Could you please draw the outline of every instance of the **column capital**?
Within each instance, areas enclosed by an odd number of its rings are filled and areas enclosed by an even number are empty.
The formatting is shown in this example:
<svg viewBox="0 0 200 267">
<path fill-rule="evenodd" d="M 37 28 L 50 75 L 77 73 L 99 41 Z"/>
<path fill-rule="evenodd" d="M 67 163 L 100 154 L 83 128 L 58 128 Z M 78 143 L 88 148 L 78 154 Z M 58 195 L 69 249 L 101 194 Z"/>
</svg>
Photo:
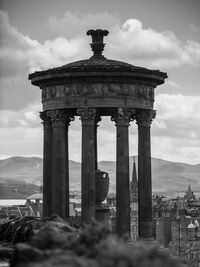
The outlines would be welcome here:
<svg viewBox="0 0 200 267">
<path fill-rule="evenodd" d="M 154 110 L 138 110 L 140 109 L 136 110 L 135 119 L 136 119 L 136 123 L 137 123 L 139 127 L 150 127 L 152 121 L 156 116 L 156 111 Z"/>
<path fill-rule="evenodd" d="M 96 112 L 95 121 L 96 126 L 99 126 L 97 125 L 101 120 L 101 116 L 97 113 Z"/>
<path fill-rule="evenodd" d="M 81 120 L 83 125 L 94 125 L 95 123 L 96 122 L 97 124 L 98 120 L 97 118 L 96 109 L 94 108 L 86 108 L 88 107 L 85 108 L 77 109 L 77 114 L 80 115 L 80 120 Z M 96 121 L 97 120 L 97 122 Z"/>
<path fill-rule="evenodd" d="M 58 110 L 53 110 L 47 111 L 47 117 L 48 115 L 51 119 L 52 123 L 52 127 L 58 127 L 69 126 L 71 121 L 75 120 L 74 119 L 74 117 L 71 113 L 66 110 L 62 110 L 56 109 Z"/>
<path fill-rule="evenodd" d="M 42 121 L 42 125 L 43 123 L 44 130 L 49 129 L 52 127 L 51 118 L 48 114 L 47 111 L 42 111 L 44 112 L 39 112 L 40 118 Z"/>
<path fill-rule="evenodd" d="M 134 120 L 135 109 L 118 108 L 116 112 L 111 116 L 111 121 L 115 121 L 116 125 L 124 125 L 129 126 L 129 122 Z"/>
</svg>

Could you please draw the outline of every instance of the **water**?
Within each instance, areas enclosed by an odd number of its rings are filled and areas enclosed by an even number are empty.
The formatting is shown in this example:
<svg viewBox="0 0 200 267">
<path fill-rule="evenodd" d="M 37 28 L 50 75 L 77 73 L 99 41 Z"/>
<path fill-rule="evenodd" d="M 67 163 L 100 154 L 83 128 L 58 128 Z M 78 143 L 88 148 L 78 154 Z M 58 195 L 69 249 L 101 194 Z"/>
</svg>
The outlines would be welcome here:
<svg viewBox="0 0 200 267">
<path fill-rule="evenodd" d="M 7 206 L 20 205 L 24 205 L 26 201 L 26 199 L 0 199 L 0 206 Z"/>
</svg>

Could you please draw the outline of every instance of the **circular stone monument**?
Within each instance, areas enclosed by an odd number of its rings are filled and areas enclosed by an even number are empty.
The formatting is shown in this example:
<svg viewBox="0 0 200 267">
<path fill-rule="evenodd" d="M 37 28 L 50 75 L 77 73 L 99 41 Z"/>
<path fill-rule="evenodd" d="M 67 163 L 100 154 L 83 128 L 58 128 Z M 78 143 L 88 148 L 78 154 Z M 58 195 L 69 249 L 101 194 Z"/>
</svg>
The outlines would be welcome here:
<svg viewBox="0 0 200 267">
<path fill-rule="evenodd" d="M 128 128 L 131 121 L 135 120 L 138 126 L 138 175 L 139 227 L 139 238 L 153 238 L 152 201 L 151 166 L 150 127 L 152 120 L 156 117 L 153 109 L 154 99 L 154 90 L 158 85 L 163 84 L 167 74 L 157 70 L 150 70 L 123 62 L 105 58 L 102 54 L 104 47 L 103 38 L 108 35 L 108 30 L 97 30 L 89 30 L 86 34 L 92 36 L 91 48 L 94 54 L 88 59 L 82 60 L 44 71 L 38 71 L 29 75 L 32 84 L 41 88 L 43 109 L 41 113 L 44 129 L 43 205 L 44 217 L 55 213 L 64 218 L 69 217 L 69 176 L 68 153 L 68 131 L 70 123 L 76 116 L 80 116 L 82 123 L 82 167 L 81 180 L 82 202 L 82 221 L 89 224 L 95 216 L 95 172 L 98 168 L 97 163 L 97 125 L 102 116 L 110 116 L 116 127 L 116 215 L 116 228 L 119 235 L 130 233 L 130 205 L 129 182 L 129 149 Z"/>
</svg>

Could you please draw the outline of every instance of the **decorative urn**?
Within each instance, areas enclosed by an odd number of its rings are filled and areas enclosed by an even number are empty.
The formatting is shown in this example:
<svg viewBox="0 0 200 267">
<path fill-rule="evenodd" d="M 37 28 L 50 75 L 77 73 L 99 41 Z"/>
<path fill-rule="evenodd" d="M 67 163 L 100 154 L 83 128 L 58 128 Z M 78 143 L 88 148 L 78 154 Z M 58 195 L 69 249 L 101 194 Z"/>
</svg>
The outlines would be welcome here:
<svg viewBox="0 0 200 267">
<path fill-rule="evenodd" d="M 100 202 L 104 201 L 107 196 L 109 188 L 109 177 L 108 173 L 100 170 L 97 170 L 95 173 L 95 200 L 96 202 Z"/>
</svg>

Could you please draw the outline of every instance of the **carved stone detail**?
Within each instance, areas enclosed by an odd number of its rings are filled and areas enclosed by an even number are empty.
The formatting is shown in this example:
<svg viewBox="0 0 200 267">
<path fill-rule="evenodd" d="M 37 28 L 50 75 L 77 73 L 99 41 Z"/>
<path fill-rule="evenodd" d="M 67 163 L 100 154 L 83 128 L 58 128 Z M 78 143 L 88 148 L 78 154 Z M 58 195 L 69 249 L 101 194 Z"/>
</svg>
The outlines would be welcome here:
<svg viewBox="0 0 200 267">
<path fill-rule="evenodd" d="M 152 121 L 156 116 L 156 111 L 154 110 L 137 110 L 135 115 L 136 123 L 137 123 L 139 127 L 150 127 Z"/>
<path fill-rule="evenodd" d="M 46 92 L 46 88 L 45 88 L 43 89 L 42 90 L 42 100 L 45 100 L 47 95 Z"/>
<path fill-rule="evenodd" d="M 108 35 L 109 32 L 106 30 L 96 29 L 98 30 L 89 30 L 87 31 L 87 35 L 91 35 L 92 37 L 92 41 L 91 46 L 92 50 L 94 53 L 93 57 L 102 57 L 102 53 L 104 49 L 105 44 L 103 42 L 103 37 Z"/>
<path fill-rule="evenodd" d="M 82 122 L 82 124 L 89 124 L 87 125 L 93 124 L 95 123 L 96 115 L 96 110 L 93 108 L 80 108 L 82 109 L 77 109 L 77 114 L 80 115 L 80 118 Z"/>
<path fill-rule="evenodd" d="M 123 86 L 122 84 L 122 88 L 120 93 L 122 94 L 120 95 L 127 96 L 134 96 L 134 88 L 135 90 L 134 86 L 132 86 L 128 84 L 124 84 Z"/>
<path fill-rule="evenodd" d="M 61 97 L 86 96 L 90 96 L 88 95 L 95 96 L 121 96 L 142 99 L 146 99 L 152 101 L 154 100 L 154 87 L 149 85 L 137 84 L 132 84 L 124 83 L 126 84 L 114 83 L 116 84 L 110 83 L 96 83 L 92 84 L 86 83 L 81 84 L 79 83 L 77 84 L 70 84 L 60 85 L 48 87 L 42 89 L 42 100 L 45 100 L 49 98 Z"/>
<path fill-rule="evenodd" d="M 124 84 L 136 85 L 137 87 L 138 85 L 145 86 L 151 86 L 149 87 L 154 88 L 158 85 L 156 83 L 151 80 L 136 80 L 136 78 L 134 77 L 123 77 L 117 76 L 119 77 L 106 76 L 108 77 L 101 75 L 103 76 L 79 77 L 66 77 L 58 78 L 55 80 L 46 80 L 42 82 L 40 87 L 50 87 L 59 85 L 63 85 L 68 84 L 66 85 L 77 84 L 82 84 L 86 83 L 90 84 L 103 83 Z"/>
<path fill-rule="evenodd" d="M 95 124 L 98 126 L 97 124 L 102 120 L 101 117 L 98 113 L 96 113 L 95 120 Z"/>
<path fill-rule="evenodd" d="M 55 87 L 51 87 L 50 92 L 51 97 L 55 97 L 57 92 L 57 88 L 54 86 Z"/>
<path fill-rule="evenodd" d="M 78 91 L 79 94 L 85 96 L 83 95 L 88 95 L 92 93 L 92 89 L 90 85 L 84 84 L 86 85 L 84 85 L 79 88 L 79 93 Z"/>
<path fill-rule="evenodd" d="M 135 109 L 130 109 L 118 108 L 116 112 L 111 116 L 111 121 L 115 121 L 116 125 L 125 125 L 129 126 L 129 122 L 134 120 Z"/>
<path fill-rule="evenodd" d="M 45 111 L 38 113 L 40 114 L 40 118 L 41 118 L 44 129 L 44 130 L 49 129 L 52 127 L 52 123 L 51 118 L 47 112 Z"/>
<path fill-rule="evenodd" d="M 65 110 L 50 110 L 52 111 L 47 111 L 47 117 L 48 115 L 51 119 L 52 123 L 52 127 L 59 127 L 63 126 L 62 127 L 66 125 L 67 126 L 69 126 L 71 121 L 75 120 L 74 119 L 74 116 Z"/>
</svg>

